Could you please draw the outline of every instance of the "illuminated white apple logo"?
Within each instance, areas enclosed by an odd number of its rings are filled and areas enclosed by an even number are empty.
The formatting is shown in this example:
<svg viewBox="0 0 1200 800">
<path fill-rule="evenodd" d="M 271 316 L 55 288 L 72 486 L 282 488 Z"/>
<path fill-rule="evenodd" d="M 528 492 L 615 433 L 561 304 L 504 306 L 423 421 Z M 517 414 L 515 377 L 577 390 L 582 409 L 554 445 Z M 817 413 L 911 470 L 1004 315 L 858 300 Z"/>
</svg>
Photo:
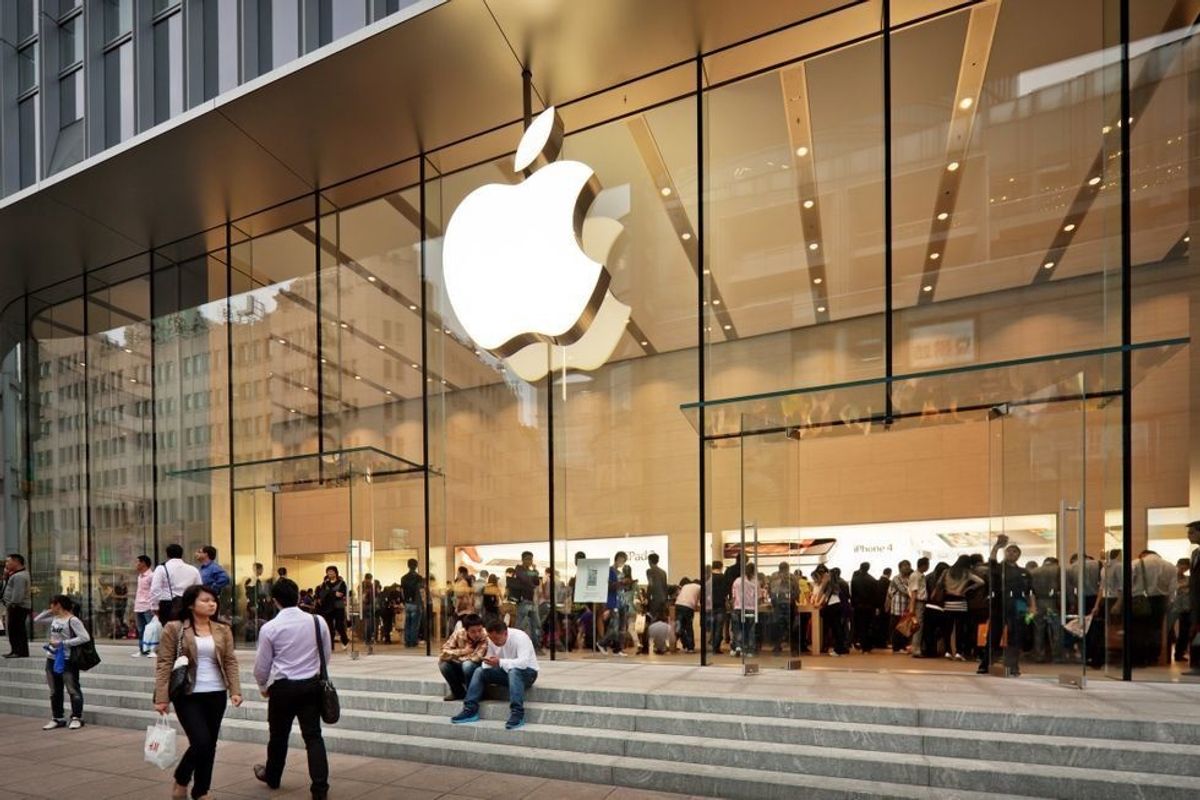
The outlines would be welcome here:
<svg viewBox="0 0 1200 800">
<path fill-rule="evenodd" d="M 585 227 L 584 218 L 600 188 L 592 169 L 579 161 L 555 161 L 562 144 L 562 122 L 552 106 L 539 115 L 524 133 L 513 162 L 517 173 L 539 163 L 526 180 L 516 185 L 489 184 L 472 191 L 455 210 L 445 232 L 443 262 L 445 286 L 455 314 L 474 343 L 501 358 L 510 358 L 517 373 L 529 381 L 542 376 L 551 368 L 548 347 L 594 343 L 575 365 L 567 354 L 559 358 L 564 364 L 590 370 L 606 361 L 624 330 L 630 309 L 608 294 L 610 278 L 603 261 L 621 229 L 615 220 L 589 220 Z M 596 320 L 604 330 L 585 336 Z"/>
</svg>

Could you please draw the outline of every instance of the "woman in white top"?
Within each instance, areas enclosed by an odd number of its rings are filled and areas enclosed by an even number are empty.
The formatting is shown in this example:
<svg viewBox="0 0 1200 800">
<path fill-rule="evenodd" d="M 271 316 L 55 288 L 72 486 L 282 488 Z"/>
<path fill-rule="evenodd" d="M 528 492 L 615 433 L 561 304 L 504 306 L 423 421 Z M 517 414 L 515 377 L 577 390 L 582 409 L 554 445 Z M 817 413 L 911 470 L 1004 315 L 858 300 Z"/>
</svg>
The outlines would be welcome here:
<svg viewBox="0 0 1200 800">
<path fill-rule="evenodd" d="M 75 731 L 83 726 L 82 718 L 84 699 L 80 685 L 78 667 L 71 663 L 71 649 L 90 641 L 90 636 L 82 621 L 73 614 L 74 602 L 66 595 L 56 595 L 51 598 L 49 608 L 35 617 L 34 623 L 50 620 L 47 644 L 43 648 L 46 653 L 46 680 L 51 692 L 52 720 L 43 726 L 43 731 L 66 727 Z M 65 717 L 64 702 L 64 691 L 71 697 L 71 718 L 69 724 Z"/>
<path fill-rule="evenodd" d="M 183 594 L 181 620 L 166 624 L 159 643 L 154 704 L 160 714 L 166 714 L 169 703 L 173 703 L 181 726 L 187 736 L 189 745 L 174 773 L 173 798 L 187 798 L 189 782 L 194 800 L 208 797 L 221 722 L 226 708 L 226 694 L 236 707 L 242 704 L 238 665 L 234 650 L 234 639 L 230 627 L 214 619 L 218 607 L 216 594 L 207 586 L 191 586 Z M 175 666 L 177 649 L 181 657 L 187 657 L 189 679 L 187 688 L 174 698 L 169 697 L 171 674 Z"/>
</svg>

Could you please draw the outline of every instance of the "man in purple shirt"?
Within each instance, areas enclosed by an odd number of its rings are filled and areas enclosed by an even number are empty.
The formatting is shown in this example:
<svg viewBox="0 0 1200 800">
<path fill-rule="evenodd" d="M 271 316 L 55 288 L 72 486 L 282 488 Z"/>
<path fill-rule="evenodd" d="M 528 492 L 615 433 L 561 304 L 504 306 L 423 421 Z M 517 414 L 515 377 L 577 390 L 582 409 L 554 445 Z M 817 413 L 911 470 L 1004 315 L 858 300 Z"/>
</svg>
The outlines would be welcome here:
<svg viewBox="0 0 1200 800">
<path fill-rule="evenodd" d="M 272 587 L 271 595 L 280 613 L 261 626 L 254 668 L 255 678 L 263 695 L 268 698 L 269 741 L 267 748 L 267 763 L 253 766 L 254 776 L 273 789 L 278 788 L 283 775 L 292 723 L 298 717 L 302 737 L 306 748 L 313 800 L 325 800 L 329 790 L 327 757 L 321 730 L 322 689 L 320 679 L 322 653 L 327 664 L 331 653 L 331 637 L 325 621 L 298 608 L 299 588 L 293 581 L 281 577 Z"/>
</svg>

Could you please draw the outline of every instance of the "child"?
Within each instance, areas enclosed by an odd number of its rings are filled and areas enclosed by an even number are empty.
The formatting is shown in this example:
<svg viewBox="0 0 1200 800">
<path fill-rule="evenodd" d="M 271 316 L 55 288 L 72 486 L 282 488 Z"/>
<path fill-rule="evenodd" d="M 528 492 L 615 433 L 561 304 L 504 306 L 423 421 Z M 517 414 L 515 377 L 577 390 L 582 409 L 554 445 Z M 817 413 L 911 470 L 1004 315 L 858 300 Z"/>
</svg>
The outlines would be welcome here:
<svg viewBox="0 0 1200 800">
<path fill-rule="evenodd" d="M 90 641 L 90 637 L 82 621 L 72 614 L 74 604 L 67 595 L 54 595 L 50 601 L 49 610 L 43 612 L 34 619 L 35 623 L 50 619 L 47 645 L 42 648 L 47 654 L 45 672 L 48 685 L 51 691 L 52 720 L 42 727 L 44 731 L 65 727 L 75 731 L 83 727 L 82 717 L 84 700 L 80 685 L 78 668 L 71 663 L 71 649 Z M 69 724 L 64 714 L 64 688 L 71 701 L 71 716 Z"/>
</svg>

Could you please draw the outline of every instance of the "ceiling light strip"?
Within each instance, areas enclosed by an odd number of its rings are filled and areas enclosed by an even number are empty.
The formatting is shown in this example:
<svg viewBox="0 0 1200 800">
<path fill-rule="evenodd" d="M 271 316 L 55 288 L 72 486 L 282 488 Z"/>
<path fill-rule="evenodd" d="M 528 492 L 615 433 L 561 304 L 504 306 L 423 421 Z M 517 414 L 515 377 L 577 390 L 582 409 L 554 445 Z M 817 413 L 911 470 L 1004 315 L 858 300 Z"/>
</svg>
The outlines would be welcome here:
<svg viewBox="0 0 1200 800">
<path fill-rule="evenodd" d="M 625 122 L 644 164 L 674 231 L 676 240 L 684 252 L 695 274 L 699 276 L 701 272 L 697 235 L 688 217 L 679 193 L 644 114 L 636 114 L 627 118 Z M 707 310 L 716 318 L 717 327 L 728 340 L 736 339 L 738 334 L 728 308 L 713 276 L 708 274 Z M 711 331 L 714 326 L 705 325 Z"/>
<path fill-rule="evenodd" d="M 816 175 L 809 95 L 807 88 L 806 65 L 802 62 L 779 73 L 788 133 L 790 156 L 797 189 L 809 289 L 815 323 L 830 322 L 830 304 L 826 256 L 827 247 L 823 239 L 821 220 L 822 205 L 820 201 Z"/>
<path fill-rule="evenodd" d="M 330 368 L 348 380 L 357 382 L 377 390 L 386 397 L 390 397 L 394 399 L 404 399 L 401 395 L 376 382 L 338 364 L 327 359 L 326 361 L 327 373 Z M 268 343 L 272 342 L 315 361 L 315 354 L 287 337 L 276 334 L 268 334 Z M 338 401 L 354 409 L 359 408 L 348 400 L 342 398 Z M 388 392 L 393 392 L 389 396 Z"/>
<path fill-rule="evenodd" d="M 921 279 L 916 302 L 921 305 L 933 302 L 941 267 L 949 240 L 967 158 L 997 25 L 1001 2 L 995 0 L 974 6 L 971 10 L 961 58 L 958 78 L 948 131 L 944 167 L 940 171 L 930 232 L 924 254 Z"/>
</svg>

